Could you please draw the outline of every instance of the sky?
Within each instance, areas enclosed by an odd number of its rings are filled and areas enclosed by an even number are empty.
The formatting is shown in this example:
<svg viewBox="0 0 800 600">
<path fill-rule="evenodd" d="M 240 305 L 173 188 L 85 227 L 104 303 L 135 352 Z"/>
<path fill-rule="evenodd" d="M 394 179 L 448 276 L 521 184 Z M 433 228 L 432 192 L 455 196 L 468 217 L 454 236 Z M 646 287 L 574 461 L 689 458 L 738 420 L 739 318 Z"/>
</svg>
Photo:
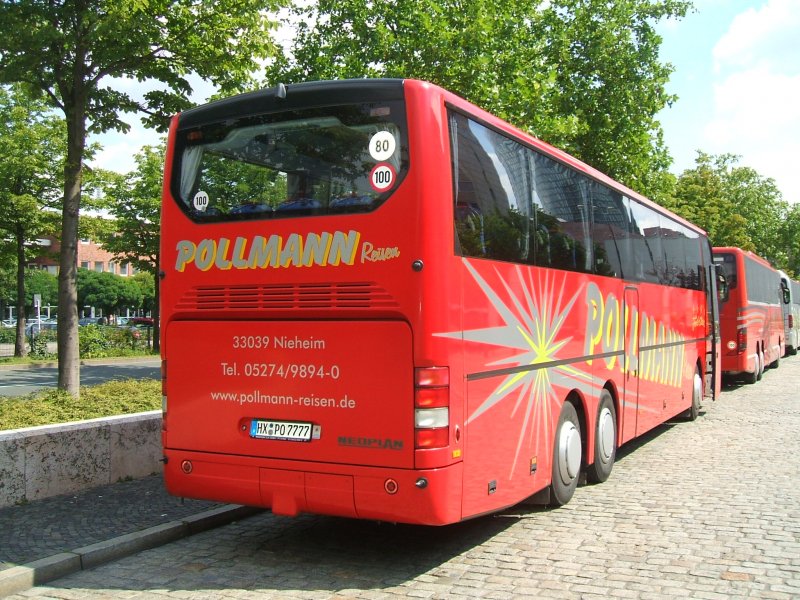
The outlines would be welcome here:
<svg viewBox="0 0 800 600">
<path fill-rule="evenodd" d="M 698 150 L 715 155 L 731 153 L 740 156 L 739 165 L 753 168 L 762 176 L 774 179 L 785 201 L 800 202 L 800 75 L 800 0 L 694 0 L 696 9 L 682 20 L 666 22 L 657 28 L 663 39 L 661 57 L 675 68 L 667 90 L 678 96 L 678 101 L 658 115 L 664 131 L 666 144 L 674 161 L 672 171 L 677 174 L 694 166 Z"/>
<path fill-rule="evenodd" d="M 663 39 L 660 58 L 675 67 L 667 89 L 679 99 L 659 114 L 667 146 L 674 161 L 672 171 L 676 174 L 694 166 L 698 150 L 712 155 L 733 154 L 740 156 L 738 165 L 754 168 L 761 176 L 774 179 L 786 202 L 800 202 L 800 107 L 800 0 L 694 0 L 695 9 L 682 19 L 660 23 L 657 29 Z M 130 117 L 131 131 L 127 134 L 108 133 L 96 138 L 104 147 L 94 165 L 125 173 L 135 167 L 134 156 L 144 144 L 158 145 L 160 136 L 142 127 L 137 117 Z M 202 104 L 211 92 L 209 87 L 198 80 L 192 101 Z M 117 81 L 117 88 L 141 89 L 141 84 L 134 81 Z"/>
</svg>

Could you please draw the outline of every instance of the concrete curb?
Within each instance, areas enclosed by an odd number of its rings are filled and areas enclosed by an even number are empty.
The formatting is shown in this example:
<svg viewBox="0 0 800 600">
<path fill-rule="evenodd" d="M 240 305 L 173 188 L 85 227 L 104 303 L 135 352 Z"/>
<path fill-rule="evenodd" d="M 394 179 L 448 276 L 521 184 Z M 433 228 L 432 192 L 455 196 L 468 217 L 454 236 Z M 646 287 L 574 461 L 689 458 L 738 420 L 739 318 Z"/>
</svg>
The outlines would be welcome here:
<svg viewBox="0 0 800 600">
<path fill-rule="evenodd" d="M 247 517 L 262 511 L 258 508 L 236 505 L 227 505 L 181 519 L 65 552 L 57 554 L 32 562 L 0 571 L 0 597 L 11 595 L 85 569 L 89 569 L 110 561 L 115 560 Z"/>
</svg>

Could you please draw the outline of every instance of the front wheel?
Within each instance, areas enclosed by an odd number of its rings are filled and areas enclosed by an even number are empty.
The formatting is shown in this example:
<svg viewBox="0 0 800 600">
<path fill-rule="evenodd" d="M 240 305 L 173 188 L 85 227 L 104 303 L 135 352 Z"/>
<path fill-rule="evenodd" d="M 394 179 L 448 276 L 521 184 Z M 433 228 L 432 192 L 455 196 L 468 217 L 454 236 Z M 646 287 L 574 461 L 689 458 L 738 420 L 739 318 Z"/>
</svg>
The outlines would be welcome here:
<svg viewBox="0 0 800 600">
<path fill-rule="evenodd" d="M 562 506 L 570 501 L 578 484 L 582 463 L 582 443 L 580 425 L 575 407 L 569 402 L 565 402 L 562 408 L 555 434 L 554 448 L 552 466 L 551 501 L 557 506 Z"/>
<path fill-rule="evenodd" d="M 693 421 L 697 419 L 702 402 L 703 386 L 703 381 L 698 368 L 696 367 L 693 381 L 692 396 L 692 406 L 686 411 L 685 416 L 688 421 Z"/>
<path fill-rule="evenodd" d="M 757 350 L 755 357 L 755 362 L 754 369 L 753 373 L 746 373 L 744 379 L 747 384 L 755 384 L 760 378 L 760 355 Z"/>
<path fill-rule="evenodd" d="M 614 464 L 617 446 L 616 410 L 610 393 L 604 389 L 601 393 L 598 406 L 594 440 L 594 462 L 587 467 L 587 480 L 593 483 L 600 483 L 606 481 L 610 475 Z"/>
</svg>

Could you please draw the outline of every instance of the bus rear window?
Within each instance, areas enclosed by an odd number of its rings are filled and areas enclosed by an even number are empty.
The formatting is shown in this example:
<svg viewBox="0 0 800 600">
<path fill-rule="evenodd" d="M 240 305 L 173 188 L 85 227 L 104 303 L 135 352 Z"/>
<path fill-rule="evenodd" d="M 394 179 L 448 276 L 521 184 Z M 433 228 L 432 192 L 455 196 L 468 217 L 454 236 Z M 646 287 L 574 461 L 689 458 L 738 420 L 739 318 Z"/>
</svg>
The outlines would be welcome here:
<svg viewBox="0 0 800 600">
<path fill-rule="evenodd" d="M 401 101 L 314 108 L 236 118 L 186 129 L 179 129 L 171 185 L 172 193 L 186 213 L 196 222 L 211 222 L 307 216 L 371 211 L 381 205 L 399 184 L 408 168 L 408 159 L 404 105 Z"/>
</svg>

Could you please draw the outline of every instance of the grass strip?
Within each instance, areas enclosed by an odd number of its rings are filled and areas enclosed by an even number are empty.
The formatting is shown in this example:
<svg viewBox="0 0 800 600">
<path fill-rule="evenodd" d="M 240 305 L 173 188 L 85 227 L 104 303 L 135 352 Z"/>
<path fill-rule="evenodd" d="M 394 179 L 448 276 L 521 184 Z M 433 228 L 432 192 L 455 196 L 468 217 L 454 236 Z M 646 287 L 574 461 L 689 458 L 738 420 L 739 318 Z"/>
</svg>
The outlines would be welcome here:
<svg viewBox="0 0 800 600">
<path fill-rule="evenodd" d="M 54 389 L 41 390 L 29 395 L 20 397 L 0 397 L 0 430 L 4 430 L 76 421 L 156 410 L 161 408 L 161 381 L 152 379 L 128 379 L 112 381 L 93 386 L 81 386 L 80 395 L 77 399 L 66 392 Z"/>
</svg>

